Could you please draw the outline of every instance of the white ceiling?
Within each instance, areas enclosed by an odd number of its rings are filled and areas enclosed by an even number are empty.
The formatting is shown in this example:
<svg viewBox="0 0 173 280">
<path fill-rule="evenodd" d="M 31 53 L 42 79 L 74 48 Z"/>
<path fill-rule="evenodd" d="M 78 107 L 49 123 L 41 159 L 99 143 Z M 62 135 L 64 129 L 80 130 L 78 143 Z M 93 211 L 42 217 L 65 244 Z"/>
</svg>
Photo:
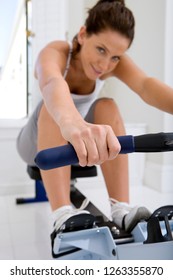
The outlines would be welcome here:
<svg viewBox="0 0 173 280">
<path fill-rule="evenodd" d="M 0 0 L 0 41 L 0 67 L 1 67 L 6 56 L 6 53 L 8 49 L 10 41 L 11 33 L 12 28 L 16 13 L 19 2 L 21 2 L 21 0 Z"/>
</svg>

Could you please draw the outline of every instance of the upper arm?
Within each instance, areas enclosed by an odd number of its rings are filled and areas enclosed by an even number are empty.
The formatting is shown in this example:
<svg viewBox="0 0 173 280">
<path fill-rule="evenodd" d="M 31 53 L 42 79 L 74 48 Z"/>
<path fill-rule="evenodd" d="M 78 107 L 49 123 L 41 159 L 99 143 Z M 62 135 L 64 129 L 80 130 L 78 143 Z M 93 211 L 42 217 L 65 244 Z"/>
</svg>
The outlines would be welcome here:
<svg viewBox="0 0 173 280">
<path fill-rule="evenodd" d="M 39 82 L 40 88 L 42 89 L 48 82 L 54 78 L 63 78 L 63 74 L 65 69 L 66 64 L 68 47 L 66 43 L 62 42 L 55 42 L 48 44 L 39 54 L 36 62 L 35 69 L 35 75 Z"/>
<path fill-rule="evenodd" d="M 147 77 L 145 73 L 126 55 L 123 55 L 120 60 L 119 64 L 117 66 L 114 71 L 114 75 L 129 87 L 135 92 L 142 97 L 143 90 L 144 88 L 144 84 Z"/>
</svg>

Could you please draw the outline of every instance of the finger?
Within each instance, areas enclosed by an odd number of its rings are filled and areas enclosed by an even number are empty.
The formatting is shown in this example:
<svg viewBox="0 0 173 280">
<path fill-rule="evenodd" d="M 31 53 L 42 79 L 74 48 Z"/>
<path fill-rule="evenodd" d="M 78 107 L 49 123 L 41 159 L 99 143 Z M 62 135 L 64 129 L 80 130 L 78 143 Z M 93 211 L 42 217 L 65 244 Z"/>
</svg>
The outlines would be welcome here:
<svg viewBox="0 0 173 280">
<path fill-rule="evenodd" d="M 88 159 L 88 154 L 84 141 L 81 139 L 79 140 L 73 144 L 74 143 L 71 143 L 73 146 L 75 150 L 79 161 L 79 165 L 83 167 L 87 165 Z"/>
<path fill-rule="evenodd" d="M 88 138 L 84 140 L 86 149 L 87 151 L 87 166 L 92 166 L 99 163 L 100 160 L 99 153 L 95 139 L 92 138 Z"/>
<path fill-rule="evenodd" d="M 99 159 L 100 160 L 96 163 L 100 165 L 101 164 L 105 161 L 109 159 L 109 152 L 107 144 L 106 135 L 101 137 L 100 137 L 96 139 L 95 140 L 95 141 L 97 148 Z"/>
<path fill-rule="evenodd" d="M 87 166 L 91 166 L 98 163 L 99 161 L 99 155 L 97 147 L 95 140 L 95 136 L 97 133 L 97 131 L 95 131 L 95 125 L 91 125 L 90 123 L 81 133 L 80 138 L 83 142 L 85 146 L 86 155 L 87 165 Z M 81 157 L 82 159 L 82 156 Z"/>
<path fill-rule="evenodd" d="M 121 146 L 119 142 L 112 129 L 110 129 L 107 135 L 107 145 L 109 154 L 108 159 L 111 160 L 116 158 L 119 153 L 121 149 Z"/>
</svg>

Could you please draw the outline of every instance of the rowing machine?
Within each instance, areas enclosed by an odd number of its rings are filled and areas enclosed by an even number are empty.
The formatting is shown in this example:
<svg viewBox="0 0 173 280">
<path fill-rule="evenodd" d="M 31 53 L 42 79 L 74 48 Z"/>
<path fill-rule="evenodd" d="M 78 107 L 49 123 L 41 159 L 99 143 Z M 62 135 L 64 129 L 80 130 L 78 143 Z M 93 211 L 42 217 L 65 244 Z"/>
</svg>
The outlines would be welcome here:
<svg viewBox="0 0 173 280">
<path fill-rule="evenodd" d="M 110 221 L 90 202 L 86 209 L 92 214 L 88 216 L 88 224 L 87 217 L 79 216 L 77 221 L 72 218 L 68 221 L 68 232 L 62 229 L 59 233 L 54 231 L 51 236 L 52 242 L 52 254 L 54 258 L 63 259 L 173 259 L 173 206 L 171 205 L 162 207 L 156 210 L 147 221 L 142 221 L 135 226 L 131 233 L 124 231 Z M 157 134 L 150 134 L 138 136 L 124 136 L 118 137 L 121 147 L 120 153 L 145 152 L 164 152 L 173 151 L 173 133 L 159 133 Z M 78 159 L 75 151 L 70 144 L 41 151 L 37 155 L 35 161 L 38 167 L 45 170 L 78 163 Z M 77 208 L 79 202 L 86 198 L 76 189 L 75 195 L 71 197 L 73 203 Z M 76 230 L 74 224 L 75 223 L 80 226 Z"/>
</svg>

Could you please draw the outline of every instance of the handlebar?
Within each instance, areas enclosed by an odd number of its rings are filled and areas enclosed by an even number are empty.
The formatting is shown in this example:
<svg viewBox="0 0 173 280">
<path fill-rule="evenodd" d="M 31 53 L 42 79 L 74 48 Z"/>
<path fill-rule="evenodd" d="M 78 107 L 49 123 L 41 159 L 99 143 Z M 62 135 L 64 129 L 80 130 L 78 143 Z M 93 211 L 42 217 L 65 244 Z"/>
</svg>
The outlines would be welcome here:
<svg viewBox="0 0 173 280">
<path fill-rule="evenodd" d="M 148 153 L 157 152 L 166 152 L 173 151 L 173 133 L 165 133 L 161 132 L 161 133 L 152 134 L 148 134 L 137 136 L 128 135 L 124 136 L 119 136 L 117 137 L 120 143 L 121 147 L 120 154 L 124 154 L 138 152 Z M 61 146 L 47 149 L 41 151 L 36 155 L 35 162 L 40 169 L 47 170 L 55 168 L 64 166 L 77 164 L 79 161 L 76 152 L 71 144 Z"/>
</svg>

